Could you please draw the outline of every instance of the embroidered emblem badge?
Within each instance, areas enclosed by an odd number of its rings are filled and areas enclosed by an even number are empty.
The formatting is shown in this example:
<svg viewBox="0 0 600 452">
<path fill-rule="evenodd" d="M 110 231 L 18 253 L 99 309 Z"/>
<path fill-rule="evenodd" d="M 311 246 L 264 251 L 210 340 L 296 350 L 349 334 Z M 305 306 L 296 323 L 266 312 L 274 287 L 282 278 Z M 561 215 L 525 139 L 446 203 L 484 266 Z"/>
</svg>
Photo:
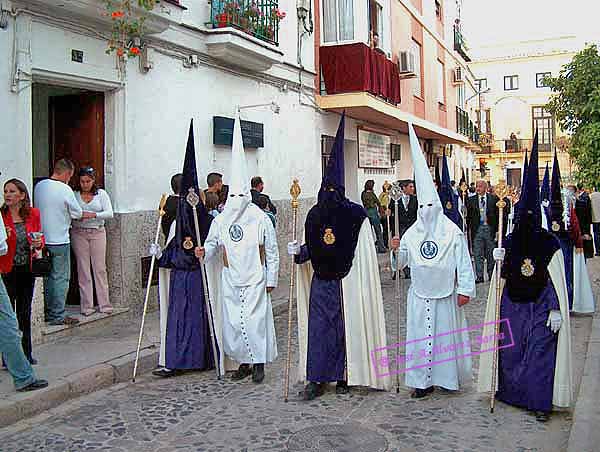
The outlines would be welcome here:
<svg viewBox="0 0 600 452">
<path fill-rule="evenodd" d="M 425 241 L 421 244 L 420 251 L 421 255 L 426 259 L 432 259 L 436 257 L 438 253 L 438 247 L 436 243 L 432 241 Z"/>
<path fill-rule="evenodd" d="M 189 250 L 193 248 L 194 246 L 193 242 L 191 237 L 187 236 L 189 237 L 185 237 L 183 244 L 184 245 L 182 245 L 185 250 Z"/>
<path fill-rule="evenodd" d="M 453 206 L 451 202 L 449 200 L 446 204 L 446 208 L 447 210 L 451 210 Z"/>
<path fill-rule="evenodd" d="M 531 261 L 531 259 L 527 258 L 525 258 L 521 267 L 521 271 L 522 275 L 526 277 L 530 277 L 533 276 L 535 269 Z"/>
<path fill-rule="evenodd" d="M 552 231 L 556 232 L 560 231 L 560 225 L 557 221 L 553 221 L 551 227 Z"/>
<path fill-rule="evenodd" d="M 336 239 L 335 235 L 333 233 L 331 228 L 327 228 L 326 227 L 324 237 L 323 235 L 323 240 L 326 245 L 331 245 L 335 243 Z"/>
<path fill-rule="evenodd" d="M 232 241 L 237 242 L 241 241 L 243 237 L 243 230 L 240 225 L 234 224 L 230 227 L 229 231 L 230 237 Z"/>
</svg>

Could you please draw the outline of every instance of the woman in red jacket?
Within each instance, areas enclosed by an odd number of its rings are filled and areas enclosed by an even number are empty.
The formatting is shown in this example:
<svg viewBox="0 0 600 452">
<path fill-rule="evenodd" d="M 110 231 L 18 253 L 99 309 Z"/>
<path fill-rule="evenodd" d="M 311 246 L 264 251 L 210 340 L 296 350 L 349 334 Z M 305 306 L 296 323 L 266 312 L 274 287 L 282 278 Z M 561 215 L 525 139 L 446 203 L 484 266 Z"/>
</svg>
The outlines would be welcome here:
<svg viewBox="0 0 600 452">
<path fill-rule="evenodd" d="M 6 229 L 7 235 L 8 253 L 0 258 L 0 271 L 10 299 L 16 314 L 19 326 L 23 334 L 22 341 L 23 350 L 31 364 L 38 364 L 32 356 L 31 333 L 31 309 L 35 279 L 31 271 L 32 249 L 39 249 L 43 247 L 43 238 L 32 239 L 32 233 L 41 232 L 40 211 L 32 207 L 28 191 L 24 183 L 17 179 L 11 179 L 4 184 L 4 204 L 0 209 Z"/>
</svg>

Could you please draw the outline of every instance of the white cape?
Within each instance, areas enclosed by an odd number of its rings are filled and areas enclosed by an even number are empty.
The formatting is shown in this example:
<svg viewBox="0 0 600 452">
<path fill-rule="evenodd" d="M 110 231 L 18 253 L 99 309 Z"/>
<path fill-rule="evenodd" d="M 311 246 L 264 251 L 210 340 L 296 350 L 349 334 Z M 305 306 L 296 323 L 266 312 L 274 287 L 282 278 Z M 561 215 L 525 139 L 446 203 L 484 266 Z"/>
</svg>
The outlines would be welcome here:
<svg viewBox="0 0 600 452">
<path fill-rule="evenodd" d="M 558 334 L 558 343 L 554 377 L 553 398 L 553 405 L 560 407 L 570 407 L 573 401 L 573 380 L 571 360 L 571 339 L 566 278 L 564 268 L 564 261 L 562 251 L 558 250 L 553 257 L 548 267 L 549 274 L 559 300 L 562 324 Z M 480 354 L 478 385 L 478 392 L 490 392 L 492 388 L 492 382 L 493 352 Z M 491 279 L 486 310 L 485 323 L 494 322 L 496 313 L 496 287 L 494 274 Z M 482 336 L 486 337 L 495 335 L 494 324 L 484 326 Z M 501 286 L 503 291 L 505 280 L 501 278 Z M 498 379 L 496 375 L 496 385 L 495 392 L 498 386 Z"/>
<path fill-rule="evenodd" d="M 574 249 L 573 254 L 573 306 L 572 311 L 578 313 L 593 313 L 595 310 L 595 302 L 589 275 L 583 252 L 577 253 Z"/>
<path fill-rule="evenodd" d="M 392 384 L 391 376 L 377 377 L 375 367 L 371 360 L 371 351 L 387 344 L 384 312 L 378 261 L 369 220 L 365 219 L 361 228 L 355 254 L 350 272 L 342 281 L 347 367 L 348 385 L 369 387 L 381 390 L 389 390 Z M 304 383 L 306 379 L 306 370 L 308 335 L 308 318 L 310 291 L 313 271 L 310 261 L 298 266 L 297 285 L 297 298 L 299 359 L 297 380 Z"/>
</svg>

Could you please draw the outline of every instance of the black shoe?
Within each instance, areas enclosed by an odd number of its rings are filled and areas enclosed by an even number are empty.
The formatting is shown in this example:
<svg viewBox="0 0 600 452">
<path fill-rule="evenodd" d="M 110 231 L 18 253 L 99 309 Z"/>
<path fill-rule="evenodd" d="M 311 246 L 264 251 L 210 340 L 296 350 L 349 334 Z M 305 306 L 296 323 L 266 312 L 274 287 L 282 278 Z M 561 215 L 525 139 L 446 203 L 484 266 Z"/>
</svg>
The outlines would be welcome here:
<svg viewBox="0 0 600 452">
<path fill-rule="evenodd" d="M 248 364 L 241 364 L 238 369 L 238 370 L 234 372 L 231 378 L 234 381 L 238 381 L 243 379 L 249 376 L 253 373 L 251 366 Z"/>
<path fill-rule="evenodd" d="M 303 400 L 308 401 L 313 400 L 323 394 L 323 390 L 321 385 L 317 383 L 313 382 L 309 382 L 304 389 L 303 394 L 302 392 Z"/>
<path fill-rule="evenodd" d="M 393 273 L 392 274 L 392 280 L 396 280 L 396 272 L 395 272 Z"/>
<path fill-rule="evenodd" d="M 264 370 L 264 364 L 254 364 L 252 370 L 252 379 L 254 383 L 261 383 L 264 379 L 265 375 Z"/>
<path fill-rule="evenodd" d="M 175 369 L 161 368 L 153 371 L 152 374 L 155 376 L 163 378 L 168 378 L 176 376 L 182 374 L 180 373 L 182 372 Z"/>
<path fill-rule="evenodd" d="M 535 413 L 536 419 L 538 422 L 542 422 L 544 423 L 548 421 L 549 419 L 549 413 L 544 412 L 540 411 L 536 411 Z"/>
<path fill-rule="evenodd" d="M 38 363 L 38 362 L 35 358 L 31 357 L 29 357 L 27 358 L 31 365 L 37 365 Z"/>
<path fill-rule="evenodd" d="M 426 389 L 422 389 L 416 388 L 415 391 L 411 394 L 411 398 L 414 398 L 419 399 L 425 397 L 430 394 L 434 392 L 434 387 L 432 386 Z"/>
<path fill-rule="evenodd" d="M 484 279 L 482 278 L 477 278 L 475 282 L 477 283 L 475 284 L 479 284 L 484 283 Z"/>
<path fill-rule="evenodd" d="M 338 381 L 336 387 L 336 394 L 340 395 L 344 394 L 348 394 L 350 391 L 349 386 L 348 386 L 346 381 Z"/>
<path fill-rule="evenodd" d="M 27 392 L 34 391 L 40 389 L 46 388 L 48 385 L 48 381 L 39 379 L 26 386 L 17 390 L 19 392 Z"/>
</svg>

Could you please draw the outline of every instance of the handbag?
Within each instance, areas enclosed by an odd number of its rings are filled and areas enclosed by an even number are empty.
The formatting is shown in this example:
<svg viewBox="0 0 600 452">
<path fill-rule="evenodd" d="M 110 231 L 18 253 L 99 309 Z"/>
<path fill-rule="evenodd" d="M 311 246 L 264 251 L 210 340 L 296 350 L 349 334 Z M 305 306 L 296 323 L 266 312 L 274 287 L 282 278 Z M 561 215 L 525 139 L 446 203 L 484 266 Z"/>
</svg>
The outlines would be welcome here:
<svg viewBox="0 0 600 452">
<path fill-rule="evenodd" d="M 45 277 L 49 275 L 51 271 L 52 260 L 49 252 L 47 248 L 43 247 L 41 250 L 41 257 L 37 257 L 34 255 L 31 262 L 31 272 L 34 277 Z"/>
</svg>

